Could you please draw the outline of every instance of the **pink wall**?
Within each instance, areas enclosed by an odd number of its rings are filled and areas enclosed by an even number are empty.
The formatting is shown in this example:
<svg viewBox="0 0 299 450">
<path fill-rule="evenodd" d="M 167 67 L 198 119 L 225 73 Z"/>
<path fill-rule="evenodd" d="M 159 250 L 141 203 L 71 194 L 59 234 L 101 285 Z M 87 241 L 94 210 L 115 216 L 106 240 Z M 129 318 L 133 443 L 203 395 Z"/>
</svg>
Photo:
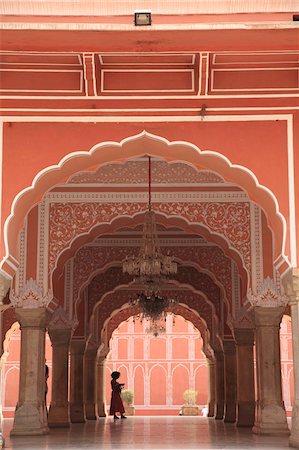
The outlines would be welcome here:
<svg viewBox="0 0 299 450">
<path fill-rule="evenodd" d="M 208 370 L 205 356 L 202 351 L 202 340 L 199 332 L 191 323 L 186 321 L 180 316 L 175 316 L 175 325 L 173 321 L 172 316 L 168 315 L 166 325 L 166 333 L 156 338 L 146 332 L 147 323 L 142 324 L 138 321 L 133 322 L 132 318 L 121 324 L 113 334 L 110 345 L 111 352 L 108 357 L 106 372 L 106 401 L 109 406 L 111 393 L 110 384 L 110 373 L 114 370 L 119 370 L 121 374 L 121 382 L 127 383 L 125 388 L 134 391 L 134 402 L 136 414 L 148 414 L 153 415 L 172 414 L 177 415 L 184 402 L 183 394 L 186 389 L 195 389 L 198 393 L 197 403 L 202 407 L 208 403 Z"/>
</svg>

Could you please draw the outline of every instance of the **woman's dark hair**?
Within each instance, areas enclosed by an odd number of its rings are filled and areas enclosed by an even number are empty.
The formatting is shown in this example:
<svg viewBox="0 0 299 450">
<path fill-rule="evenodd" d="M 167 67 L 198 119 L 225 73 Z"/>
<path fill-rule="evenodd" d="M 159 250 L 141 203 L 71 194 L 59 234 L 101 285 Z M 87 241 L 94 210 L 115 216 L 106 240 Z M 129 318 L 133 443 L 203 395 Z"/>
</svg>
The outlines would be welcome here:
<svg viewBox="0 0 299 450">
<path fill-rule="evenodd" d="M 116 379 L 120 377 L 120 372 L 116 371 L 112 372 L 111 375 L 112 379 Z"/>
</svg>

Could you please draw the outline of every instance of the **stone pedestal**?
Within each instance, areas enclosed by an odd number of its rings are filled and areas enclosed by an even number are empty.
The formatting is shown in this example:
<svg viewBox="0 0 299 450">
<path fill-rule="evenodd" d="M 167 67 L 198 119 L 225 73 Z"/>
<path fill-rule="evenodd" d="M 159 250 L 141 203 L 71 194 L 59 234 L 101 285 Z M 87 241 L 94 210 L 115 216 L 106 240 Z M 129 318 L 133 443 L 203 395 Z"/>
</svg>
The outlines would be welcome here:
<svg viewBox="0 0 299 450">
<path fill-rule="evenodd" d="M 208 364 L 209 376 L 209 390 L 208 411 L 208 417 L 214 417 L 215 413 L 215 396 L 216 398 L 215 391 L 215 364 L 214 360 L 210 359 L 207 359 Z"/>
<path fill-rule="evenodd" d="M 13 428 L 11 434 L 14 435 L 38 435 L 48 433 L 47 421 L 47 417 L 45 405 L 45 339 L 46 317 L 46 308 L 41 307 L 36 309 L 26 308 L 16 308 L 15 312 L 21 328 L 21 340 L 20 373 L 19 398 L 16 409 Z"/>
<path fill-rule="evenodd" d="M 87 349 L 85 353 L 84 360 L 84 400 L 86 419 L 91 420 L 96 420 L 97 416 L 96 415 L 96 369 L 97 349 Z"/>
<path fill-rule="evenodd" d="M 86 344 L 86 342 L 82 340 L 72 340 L 70 348 L 70 362 L 71 360 L 70 369 L 70 417 L 72 423 L 81 423 L 85 422 L 84 395 L 84 355 Z"/>
<path fill-rule="evenodd" d="M 224 422 L 230 423 L 234 423 L 236 420 L 236 386 L 237 382 L 236 371 L 236 346 L 234 341 L 230 340 L 230 341 L 223 341 L 224 351 L 224 358 L 225 380 L 225 401 Z"/>
<path fill-rule="evenodd" d="M 279 332 L 280 324 L 285 307 L 266 307 L 256 306 L 254 310 L 256 337 L 256 354 L 257 376 L 257 408 L 256 419 L 253 432 L 259 434 L 269 434 L 284 435 L 289 434 L 286 417 L 286 414 L 282 398 L 281 372 L 280 351 L 280 337 Z"/>
<path fill-rule="evenodd" d="M 255 418 L 255 400 L 254 377 L 254 359 L 253 355 L 254 335 L 254 331 L 251 329 L 242 328 L 234 330 L 236 345 L 237 371 L 237 427 L 253 427 Z"/>
<path fill-rule="evenodd" d="M 68 358 L 70 342 L 72 333 L 71 329 L 49 329 L 49 333 L 52 344 L 53 351 L 52 352 L 52 398 L 49 411 L 48 420 L 49 427 L 70 427 L 70 415 L 68 397 Z"/>
<path fill-rule="evenodd" d="M 223 352 L 219 351 L 215 351 L 215 358 L 216 392 L 216 412 L 215 419 L 218 420 L 222 420 L 224 415 L 224 388 L 225 390 L 224 381 L 224 356 Z"/>
<path fill-rule="evenodd" d="M 291 447 L 299 448 L 299 268 L 293 268 L 284 278 L 284 288 L 290 300 L 292 327 L 293 364 L 294 382 L 294 401 L 292 415 L 292 420 L 290 440 L 289 442 Z"/>
<path fill-rule="evenodd" d="M 106 417 L 105 393 L 105 365 L 106 359 L 100 359 L 97 361 L 96 368 L 96 395 L 97 409 L 97 413 L 98 417 Z"/>
</svg>

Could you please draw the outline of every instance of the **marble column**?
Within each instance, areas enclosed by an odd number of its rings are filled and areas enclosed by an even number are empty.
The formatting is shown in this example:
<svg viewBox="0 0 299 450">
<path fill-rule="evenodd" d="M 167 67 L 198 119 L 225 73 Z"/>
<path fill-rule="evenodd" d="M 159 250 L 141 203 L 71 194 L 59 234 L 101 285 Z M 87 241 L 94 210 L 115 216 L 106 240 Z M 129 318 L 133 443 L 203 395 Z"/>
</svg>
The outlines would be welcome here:
<svg viewBox="0 0 299 450">
<path fill-rule="evenodd" d="M 224 397 L 225 393 L 224 376 L 224 355 L 222 351 L 215 351 L 215 372 L 216 378 L 215 376 L 216 382 L 216 412 L 215 419 L 218 420 L 222 420 L 224 415 Z"/>
<path fill-rule="evenodd" d="M 97 389 L 96 387 L 97 401 L 97 413 L 98 417 L 105 417 L 106 415 L 105 389 L 105 385 L 106 379 L 105 375 L 106 373 L 105 367 L 106 359 L 99 358 L 96 365 L 96 379 L 97 377 L 96 383 Z"/>
<path fill-rule="evenodd" d="M 97 416 L 96 415 L 96 369 L 97 349 L 92 348 L 85 350 L 84 363 L 84 400 L 86 419 L 91 420 L 96 420 Z"/>
<path fill-rule="evenodd" d="M 72 340 L 70 347 L 70 417 L 72 423 L 82 423 L 86 421 L 85 415 L 84 400 L 84 356 L 86 345 L 85 340 Z"/>
<path fill-rule="evenodd" d="M 72 329 L 53 329 L 49 328 L 49 334 L 52 344 L 52 395 L 48 418 L 48 423 L 50 427 L 70 427 L 70 416 L 68 396 L 68 361 L 69 349 L 72 333 Z"/>
<path fill-rule="evenodd" d="M 214 417 L 215 413 L 215 403 L 216 399 L 215 390 L 215 362 L 213 359 L 207 358 L 208 367 L 209 373 L 209 390 L 208 411 L 208 417 Z"/>
<path fill-rule="evenodd" d="M 254 331 L 249 328 L 242 328 L 238 329 L 235 329 L 234 332 L 236 343 L 237 369 L 237 427 L 253 427 L 255 416 L 255 400 L 254 377 L 254 359 L 253 355 L 254 335 Z"/>
<path fill-rule="evenodd" d="M 292 328 L 293 363 L 294 385 L 294 401 L 292 415 L 291 433 L 289 443 L 291 447 L 299 448 L 299 268 L 295 268 L 290 270 L 283 280 L 284 287 L 290 301 Z"/>
<path fill-rule="evenodd" d="M 279 335 L 280 324 L 285 308 L 284 306 L 276 307 L 268 307 L 256 306 L 254 310 L 256 341 L 256 356 L 257 378 L 257 410 L 255 424 L 252 432 L 259 434 L 268 434 L 285 435 L 290 433 L 287 425 L 286 414 L 282 398 L 281 370 L 280 347 L 280 333 Z"/>
<path fill-rule="evenodd" d="M 236 421 L 236 392 L 237 388 L 236 386 L 237 382 L 236 371 L 236 346 L 233 340 L 223 341 L 224 351 L 224 359 L 225 381 L 225 399 L 224 418 L 224 422 L 233 423 Z"/>
<path fill-rule="evenodd" d="M 17 320 L 20 322 L 21 334 L 20 376 L 19 393 L 19 398 L 15 413 L 12 435 L 38 435 L 48 433 L 47 421 L 47 417 L 45 405 L 45 333 L 47 317 L 46 308 L 41 307 L 37 308 L 15 308 Z"/>
</svg>

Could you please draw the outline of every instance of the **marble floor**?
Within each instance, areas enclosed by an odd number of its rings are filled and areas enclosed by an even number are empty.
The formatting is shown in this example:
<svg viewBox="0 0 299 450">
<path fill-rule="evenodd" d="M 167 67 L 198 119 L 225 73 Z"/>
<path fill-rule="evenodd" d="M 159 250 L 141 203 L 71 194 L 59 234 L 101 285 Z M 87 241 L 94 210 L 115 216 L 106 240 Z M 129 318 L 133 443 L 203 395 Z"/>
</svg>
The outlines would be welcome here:
<svg viewBox="0 0 299 450">
<path fill-rule="evenodd" d="M 201 417 L 175 417 L 171 416 L 165 417 L 134 417 L 114 422 L 110 417 L 96 421 L 90 421 L 85 424 L 73 424 L 70 429 L 52 429 L 48 435 L 40 436 L 9 437 L 12 424 L 12 420 L 6 419 L 3 424 L 3 433 L 5 440 L 5 449 L 44 450 L 73 449 L 106 450 L 110 449 L 121 450 L 146 450 L 153 449 L 157 450 L 184 449 L 224 449 L 228 450 L 243 449 L 288 449 L 288 437 L 261 436 L 253 435 L 249 429 L 237 429 L 233 424 L 224 424 L 223 422 Z"/>
</svg>

